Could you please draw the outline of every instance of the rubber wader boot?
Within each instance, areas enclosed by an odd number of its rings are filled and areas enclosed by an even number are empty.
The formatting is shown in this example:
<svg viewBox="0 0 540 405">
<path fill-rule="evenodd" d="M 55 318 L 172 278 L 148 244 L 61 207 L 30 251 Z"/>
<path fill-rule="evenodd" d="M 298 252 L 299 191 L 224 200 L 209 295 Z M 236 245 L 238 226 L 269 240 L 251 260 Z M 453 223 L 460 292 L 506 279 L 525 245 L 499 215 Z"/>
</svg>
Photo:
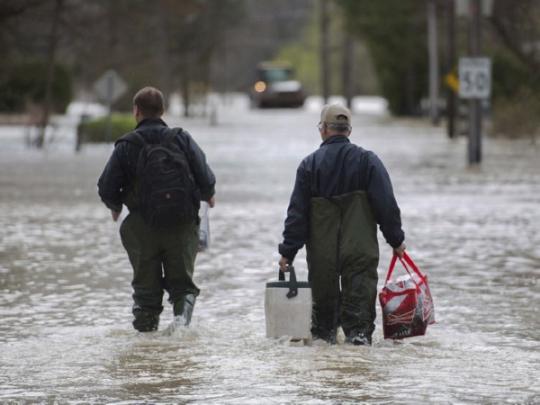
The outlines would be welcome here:
<svg viewBox="0 0 540 405">
<path fill-rule="evenodd" d="M 197 297 L 193 294 L 187 294 L 184 298 L 179 300 L 175 303 L 173 308 L 175 319 L 175 323 L 179 323 L 180 325 L 187 326 L 190 324 L 195 303 Z"/>
<path fill-rule="evenodd" d="M 149 332 L 158 330 L 159 320 L 159 314 L 149 311 L 144 310 L 144 309 L 137 305 L 133 305 L 133 314 L 135 318 L 133 321 L 133 327 L 140 332 Z"/>
<path fill-rule="evenodd" d="M 324 329 L 320 329 L 316 327 L 312 327 L 311 331 L 312 335 L 312 340 L 322 340 L 330 344 L 336 344 L 337 342 L 337 330 L 335 329 L 328 330 Z"/>
<path fill-rule="evenodd" d="M 346 337 L 346 342 L 355 345 L 371 345 L 372 343 L 372 336 L 371 338 L 372 331 L 371 333 L 367 332 L 360 332 L 356 333 L 353 333 Z"/>
</svg>

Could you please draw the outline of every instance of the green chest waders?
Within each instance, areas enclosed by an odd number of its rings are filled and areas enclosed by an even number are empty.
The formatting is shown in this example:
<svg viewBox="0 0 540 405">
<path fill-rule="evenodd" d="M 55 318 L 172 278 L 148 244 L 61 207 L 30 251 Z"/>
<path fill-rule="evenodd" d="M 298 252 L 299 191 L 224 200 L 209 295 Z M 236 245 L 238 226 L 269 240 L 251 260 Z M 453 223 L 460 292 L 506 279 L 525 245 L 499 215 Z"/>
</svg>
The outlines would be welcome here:
<svg viewBox="0 0 540 405">
<path fill-rule="evenodd" d="M 374 328 L 377 279 L 377 269 L 379 254 L 377 235 L 377 226 L 366 194 L 362 190 L 330 198 L 312 198 L 310 209 L 310 230 L 308 242 L 306 246 L 309 277 L 313 298 L 312 333 L 329 341 L 334 341 L 338 326 L 342 326 L 346 335 L 362 331 L 370 335 Z"/>
</svg>

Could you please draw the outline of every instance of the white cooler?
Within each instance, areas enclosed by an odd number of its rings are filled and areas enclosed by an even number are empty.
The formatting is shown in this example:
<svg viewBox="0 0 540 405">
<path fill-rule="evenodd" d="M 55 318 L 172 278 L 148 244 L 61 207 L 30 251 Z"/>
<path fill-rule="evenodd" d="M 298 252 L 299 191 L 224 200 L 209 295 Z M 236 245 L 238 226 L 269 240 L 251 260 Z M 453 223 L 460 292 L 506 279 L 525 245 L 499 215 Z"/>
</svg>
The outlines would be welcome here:
<svg viewBox="0 0 540 405">
<path fill-rule="evenodd" d="M 266 336 L 270 338 L 275 338 L 287 336 L 293 339 L 311 339 L 311 329 L 312 299 L 311 290 L 308 282 L 297 282 L 294 267 L 289 266 L 289 282 L 285 281 L 284 273 L 279 272 L 279 281 L 270 282 L 266 283 L 265 302 L 266 328 Z"/>
</svg>

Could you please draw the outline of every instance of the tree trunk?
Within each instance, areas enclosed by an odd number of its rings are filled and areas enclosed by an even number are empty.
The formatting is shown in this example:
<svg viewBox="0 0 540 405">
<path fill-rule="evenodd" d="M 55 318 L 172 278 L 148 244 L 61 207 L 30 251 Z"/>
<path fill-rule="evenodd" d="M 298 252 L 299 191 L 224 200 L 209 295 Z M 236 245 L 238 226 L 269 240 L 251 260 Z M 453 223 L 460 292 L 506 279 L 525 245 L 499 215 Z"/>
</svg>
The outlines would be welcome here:
<svg viewBox="0 0 540 405">
<path fill-rule="evenodd" d="M 352 107 L 352 99 L 354 95 L 354 79 L 353 72 L 354 50 L 354 41 L 352 36 L 348 30 L 344 33 L 343 52 L 343 63 L 342 67 L 343 71 L 343 95 L 346 101 L 346 105 L 350 110 Z"/>
<path fill-rule="evenodd" d="M 330 94 L 330 63 L 329 35 L 328 31 L 329 25 L 329 14 L 328 10 L 329 6 L 329 0 L 320 0 L 320 27 L 321 31 L 320 48 L 321 74 L 321 90 L 324 104 L 327 104 Z"/>
<path fill-rule="evenodd" d="M 452 1 L 446 3 L 447 37 L 446 49 L 447 53 L 446 60 L 446 74 L 453 73 L 456 66 L 456 53 L 455 8 L 454 2 Z M 456 115 L 457 99 L 455 91 L 452 89 L 447 88 L 446 93 L 447 130 L 447 134 L 449 138 L 454 138 L 456 130 Z"/>
<path fill-rule="evenodd" d="M 438 103 L 439 93 L 439 74 L 438 51 L 437 7 L 436 0 L 428 0 L 427 5 L 428 35 L 428 48 L 429 70 L 429 89 L 430 117 L 433 125 L 438 125 L 439 119 Z"/>
<path fill-rule="evenodd" d="M 44 144 L 46 129 L 49 123 L 50 114 L 52 109 L 52 85 L 54 78 L 54 67 L 55 63 L 57 46 L 59 37 L 58 33 L 59 29 L 60 18 L 64 5 L 64 0 L 56 0 L 55 5 L 53 19 L 49 41 L 49 47 L 46 77 L 45 92 L 45 96 L 43 108 L 43 115 L 37 138 L 34 145 L 38 148 L 42 148 Z"/>
</svg>

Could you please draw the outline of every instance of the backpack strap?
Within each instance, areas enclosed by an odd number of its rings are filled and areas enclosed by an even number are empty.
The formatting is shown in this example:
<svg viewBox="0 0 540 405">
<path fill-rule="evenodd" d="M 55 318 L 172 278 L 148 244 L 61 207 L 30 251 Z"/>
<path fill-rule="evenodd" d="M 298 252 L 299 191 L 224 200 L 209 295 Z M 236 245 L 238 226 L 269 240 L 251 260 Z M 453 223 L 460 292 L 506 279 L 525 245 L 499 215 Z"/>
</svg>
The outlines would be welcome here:
<svg viewBox="0 0 540 405">
<path fill-rule="evenodd" d="M 168 128 L 166 131 L 164 138 L 161 143 L 164 144 L 170 144 L 174 143 L 176 136 L 177 135 L 181 134 L 183 132 L 183 128 L 179 127 L 177 128 Z"/>
</svg>

